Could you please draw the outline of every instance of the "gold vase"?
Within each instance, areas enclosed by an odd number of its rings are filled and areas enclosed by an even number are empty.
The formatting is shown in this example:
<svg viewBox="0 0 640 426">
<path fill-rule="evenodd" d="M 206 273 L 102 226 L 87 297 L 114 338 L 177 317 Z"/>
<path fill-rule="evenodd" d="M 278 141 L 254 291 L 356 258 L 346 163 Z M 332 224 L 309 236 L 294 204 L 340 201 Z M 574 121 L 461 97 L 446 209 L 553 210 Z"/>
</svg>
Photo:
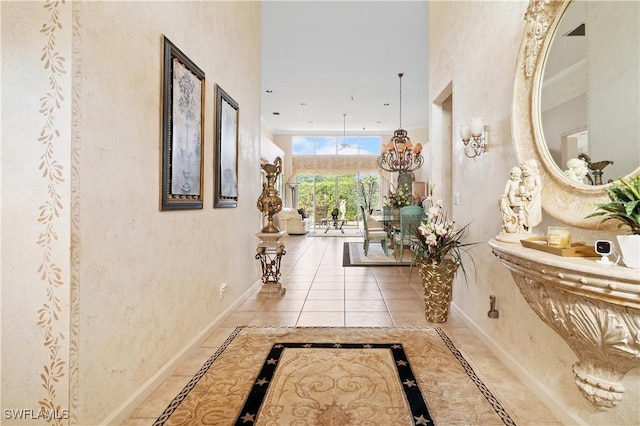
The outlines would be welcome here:
<svg viewBox="0 0 640 426">
<path fill-rule="evenodd" d="M 450 259 L 446 259 L 439 263 L 428 263 L 420 262 L 417 264 L 424 288 L 425 312 L 426 319 L 431 322 L 438 323 L 446 322 L 448 317 L 449 307 L 452 296 L 452 285 L 455 273 L 460 264 Z"/>
<path fill-rule="evenodd" d="M 273 216 L 282 210 L 282 200 L 278 195 L 275 185 L 276 180 L 282 169 L 282 161 L 280 157 L 276 157 L 273 164 L 268 163 L 266 162 L 261 164 L 261 167 L 266 173 L 267 182 L 263 182 L 262 186 L 263 186 L 262 192 L 257 201 L 257 208 L 262 212 L 268 222 L 261 230 L 262 233 L 279 233 L 280 229 L 273 223 Z"/>
</svg>

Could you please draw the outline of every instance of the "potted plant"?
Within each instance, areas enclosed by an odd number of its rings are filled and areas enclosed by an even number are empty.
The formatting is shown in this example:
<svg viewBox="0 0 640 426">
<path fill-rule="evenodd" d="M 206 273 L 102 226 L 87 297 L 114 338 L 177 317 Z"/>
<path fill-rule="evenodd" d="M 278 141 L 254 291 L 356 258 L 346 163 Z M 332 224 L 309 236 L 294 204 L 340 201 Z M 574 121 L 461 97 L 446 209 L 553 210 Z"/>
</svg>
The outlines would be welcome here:
<svg viewBox="0 0 640 426">
<path fill-rule="evenodd" d="M 379 188 L 377 179 L 372 176 L 367 176 L 359 181 L 359 195 L 361 198 L 362 205 L 369 214 L 372 214 L 373 210 L 373 206 L 377 200 L 377 196 Z"/>
<path fill-rule="evenodd" d="M 467 251 L 468 247 L 478 243 L 464 243 L 463 240 L 468 232 L 469 224 L 457 229 L 454 221 L 449 221 L 444 213 L 441 200 L 434 203 L 431 197 L 427 197 L 425 205 L 426 211 L 426 218 L 415 231 L 415 240 L 411 246 L 415 253 L 412 264 L 418 267 L 425 291 L 425 314 L 428 321 L 433 322 L 445 322 L 448 316 L 449 306 L 451 300 L 453 279 L 458 268 L 461 268 L 466 278 L 467 277 L 462 260 L 462 255 Z"/>
<path fill-rule="evenodd" d="M 614 182 L 612 186 L 606 190 L 610 201 L 606 203 L 597 204 L 597 211 L 587 216 L 587 218 L 600 216 L 604 216 L 601 222 L 612 220 L 618 221 L 618 230 L 628 226 L 630 232 L 626 235 L 618 235 L 617 237 L 624 263 L 629 267 L 634 268 L 640 268 L 640 175 L 632 178 L 620 178 Z"/>
</svg>

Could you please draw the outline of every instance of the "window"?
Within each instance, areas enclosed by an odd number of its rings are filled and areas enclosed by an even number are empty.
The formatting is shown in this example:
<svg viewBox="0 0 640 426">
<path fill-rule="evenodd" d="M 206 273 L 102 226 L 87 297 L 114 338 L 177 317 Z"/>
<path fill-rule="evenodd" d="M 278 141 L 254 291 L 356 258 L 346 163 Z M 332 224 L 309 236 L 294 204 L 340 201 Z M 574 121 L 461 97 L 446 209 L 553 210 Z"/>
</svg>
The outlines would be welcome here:
<svg viewBox="0 0 640 426">
<path fill-rule="evenodd" d="M 293 174 L 297 176 L 298 188 L 298 205 L 293 207 L 306 209 L 317 223 L 329 216 L 334 208 L 340 208 L 341 201 L 345 200 L 345 216 L 347 220 L 355 220 L 359 212 L 358 206 L 363 205 L 379 207 L 381 198 L 379 193 L 380 181 L 376 160 L 381 148 L 382 138 L 377 136 L 354 136 L 344 137 L 328 136 L 306 137 L 299 136 L 292 139 L 292 152 Z M 370 188 L 372 181 L 375 185 L 373 198 L 370 191 L 363 191 L 363 187 Z M 367 185 L 363 185 L 365 177 Z"/>
<path fill-rule="evenodd" d="M 329 136 L 325 137 L 293 137 L 292 153 L 294 156 L 299 155 L 359 155 L 376 157 L 379 153 L 381 148 L 381 137 L 371 136 L 362 137 L 354 136 L 342 137 Z"/>
</svg>

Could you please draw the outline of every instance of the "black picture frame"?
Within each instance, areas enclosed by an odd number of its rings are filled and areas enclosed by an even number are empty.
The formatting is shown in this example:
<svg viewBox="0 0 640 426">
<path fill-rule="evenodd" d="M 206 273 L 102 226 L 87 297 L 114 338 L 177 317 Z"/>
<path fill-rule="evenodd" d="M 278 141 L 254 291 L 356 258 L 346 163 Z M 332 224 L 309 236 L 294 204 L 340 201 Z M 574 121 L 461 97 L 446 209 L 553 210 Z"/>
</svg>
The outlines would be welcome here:
<svg viewBox="0 0 640 426">
<path fill-rule="evenodd" d="M 215 161 L 215 187 L 214 208 L 236 208 L 238 203 L 238 140 L 239 118 L 239 105 L 229 94 L 216 84 L 215 88 L 216 94 L 216 138 Z"/>
<path fill-rule="evenodd" d="M 204 138 L 205 82 L 205 73 L 165 36 L 163 36 L 162 105 L 162 161 L 161 184 L 161 211 L 174 210 L 203 209 Z"/>
</svg>

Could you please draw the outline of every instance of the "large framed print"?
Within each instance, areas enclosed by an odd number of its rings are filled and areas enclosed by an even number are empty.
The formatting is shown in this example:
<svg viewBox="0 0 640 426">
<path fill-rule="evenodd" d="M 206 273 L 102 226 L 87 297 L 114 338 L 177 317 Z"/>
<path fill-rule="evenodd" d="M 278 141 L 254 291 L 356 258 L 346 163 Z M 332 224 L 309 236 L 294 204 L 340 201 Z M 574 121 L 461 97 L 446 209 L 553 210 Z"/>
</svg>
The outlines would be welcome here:
<svg viewBox="0 0 640 426">
<path fill-rule="evenodd" d="M 204 115 L 205 73 L 197 66 L 167 38 L 163 36 L 164 50 L 163 66 L 162 131 L 162 157 L 161 210 L 203 209 L 203 170 L 204 162 L 203 151 Z"/>
<path fill-rule="evenodd" d="M 238 199 L 238 135 L 239 105 L 218 85 L 216 85 L 216 133 L 215 190 L 215 196 L 214 207 L 219 208 L 232 208 L 237 207 Z"/>
</svg>

